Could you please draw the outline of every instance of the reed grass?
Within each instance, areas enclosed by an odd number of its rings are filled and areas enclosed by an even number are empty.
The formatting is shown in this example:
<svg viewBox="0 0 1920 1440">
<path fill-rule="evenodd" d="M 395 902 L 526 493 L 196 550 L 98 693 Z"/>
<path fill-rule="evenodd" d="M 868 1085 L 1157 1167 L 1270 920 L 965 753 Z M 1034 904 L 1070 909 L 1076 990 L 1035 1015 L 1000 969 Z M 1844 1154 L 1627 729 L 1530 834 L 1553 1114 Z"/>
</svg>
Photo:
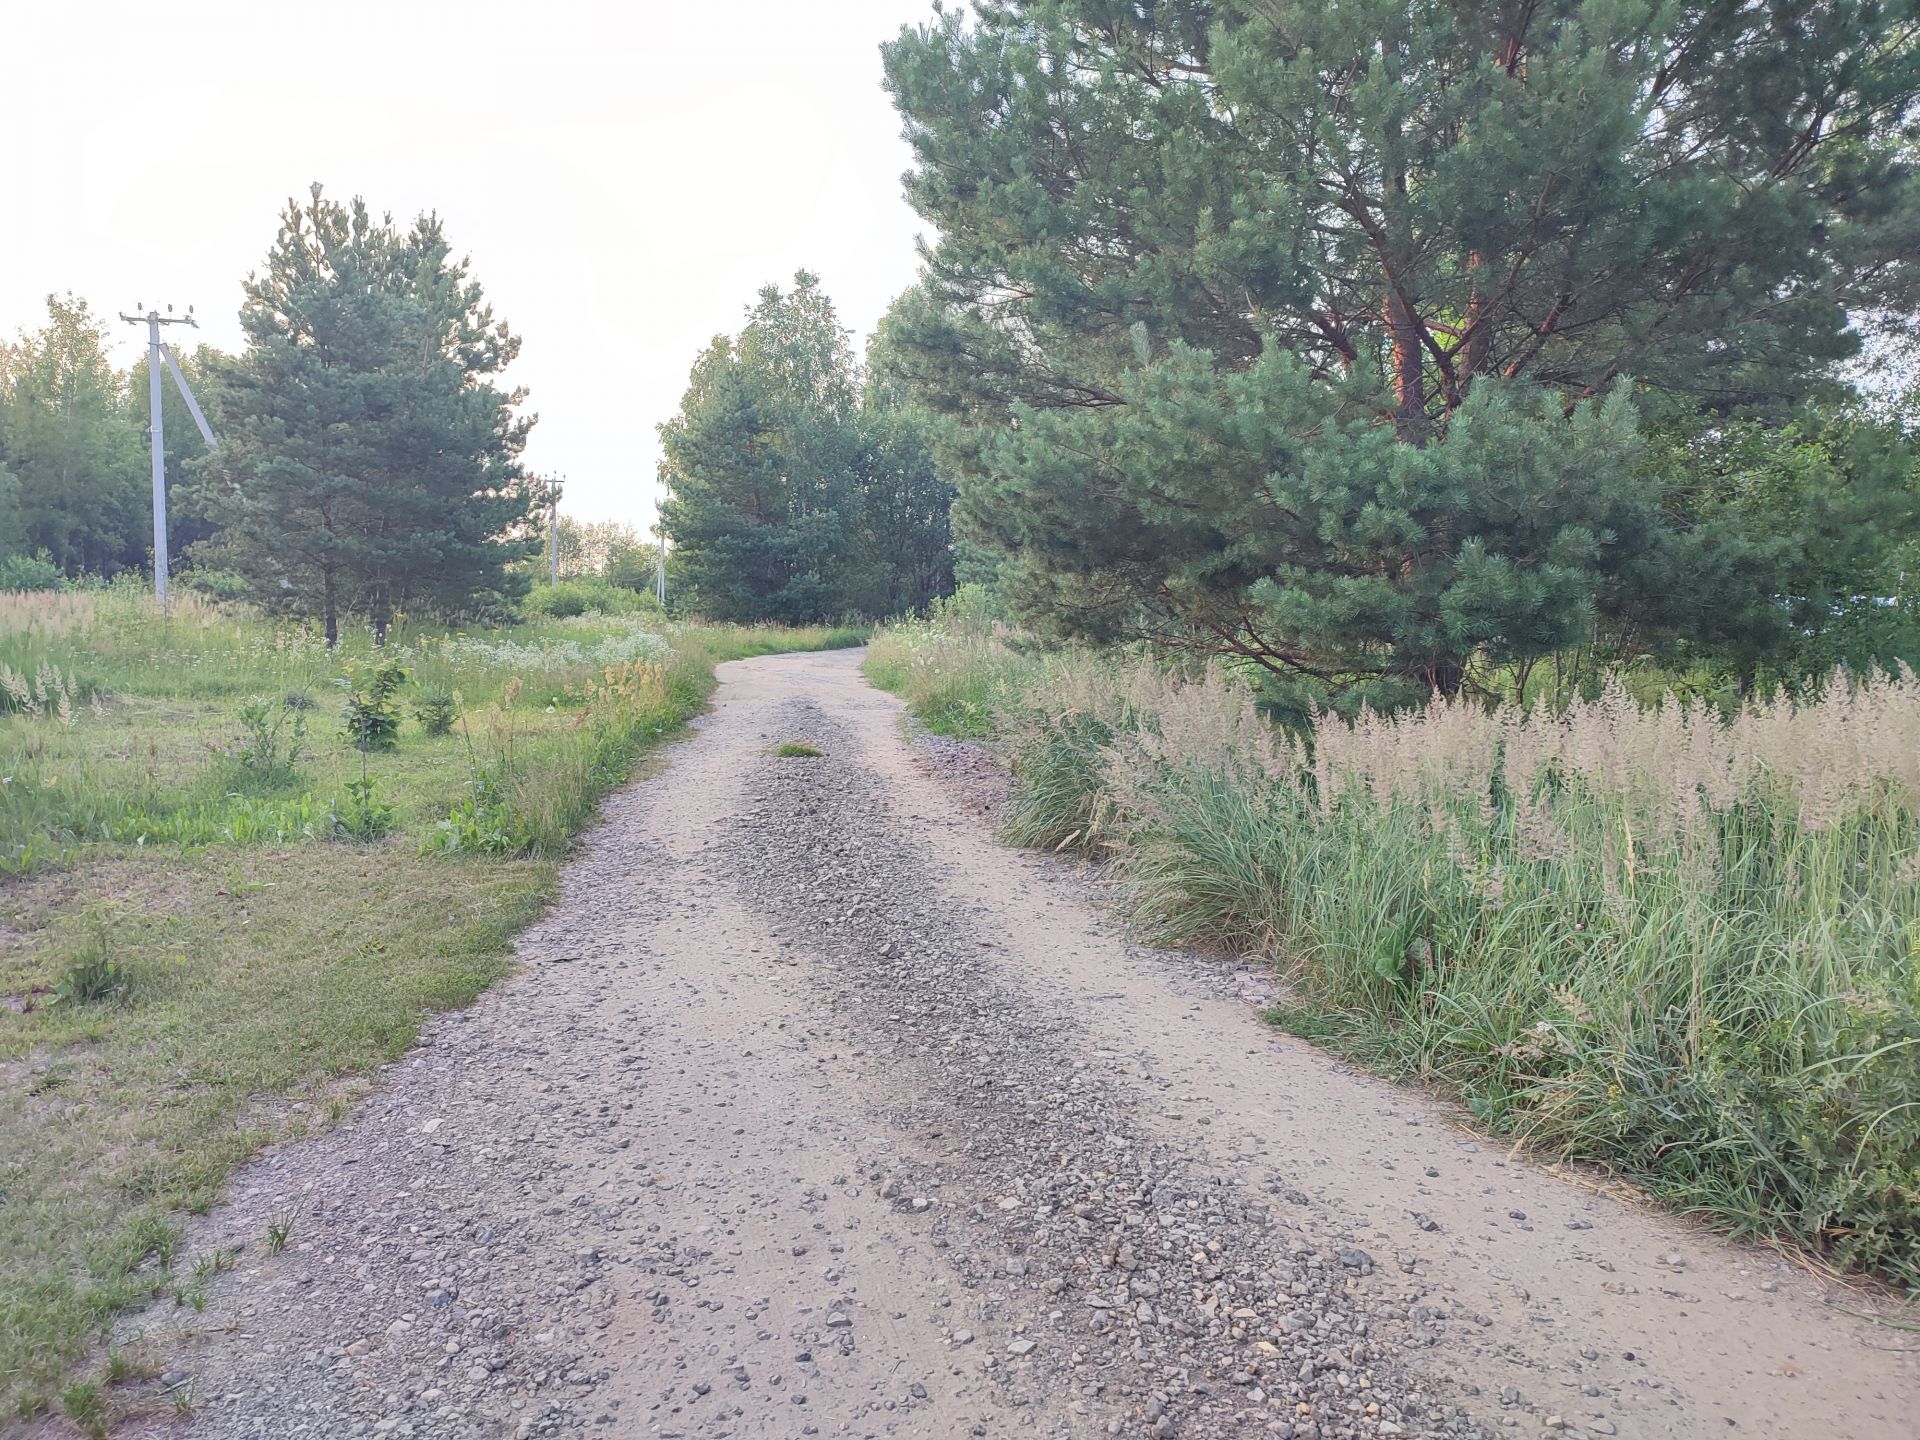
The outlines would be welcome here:
<svg viewBox="0 0 1920 1440">
<path fill-rule="evenodd" d="M 1403 716 L 1321 717 L 1297 732 L 1269 725 L 1236 677 L 1079 653 L 1024 655 L 1008 644 L 921 627 L 875 638 L 871 671 L 938 715 L 949 694 L 993 695 L 995 736 L 1016 766 L 1008 838 L 1109 856 L 1136 924 L 1163 942 L 1216 944 L 1271 958 L 1288 982 L 1274 1019 L 1394 1074 L 1442 1084 L 1489 1126 L 1551 1156 L 1603 1162 L 1740 1233 L 1784 1236 L 1920 1287 L 1920 683 L 1911 673 L 1835 679 L 1804 699 L 1762 698 L 1725 715 L 1701 702 L 1641 705 L 1617 682 L 1558 711 L 1440 700 Z"/>
</svg>

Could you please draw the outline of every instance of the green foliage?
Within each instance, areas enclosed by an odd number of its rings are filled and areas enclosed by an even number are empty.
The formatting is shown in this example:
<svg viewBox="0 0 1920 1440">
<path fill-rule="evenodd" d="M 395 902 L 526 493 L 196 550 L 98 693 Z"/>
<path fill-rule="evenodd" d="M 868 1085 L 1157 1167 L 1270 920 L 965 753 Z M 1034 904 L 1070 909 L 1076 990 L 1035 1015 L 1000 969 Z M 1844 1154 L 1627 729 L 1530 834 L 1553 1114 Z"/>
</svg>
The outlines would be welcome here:
<svg viewBox="0 0 1920 1440">
<path fill-rule="evenodd" d="M 497 384 L 520 342 L 493 314 L 435 217 L 426 214 L 405 231 L 372 216 L 363 202 L 327 202 L 316 184 L 308 205 L 290 205 L 264 269 L 249 280 L 240 319 L 249 343 L 244 355 L 216 367 L 210 394 L 222 442 L 200 469 L 195 508 L 220 530 L 205 559 L 247 577 L 259 604 L 320 620 L 329 644 L 337 642 L 343 615 L 364 613 L 379 638 L 406 609 L 458 615 L 493 608 L 525 587 L 511 565 L 536 549 L 530 525 L 537 499 L 518 462 L 532 420 L 515 413 L 519 397 Z"/>
<path fill-rule="evenodd" d="M 236 764 L 248 779 L 263 789 L 283 788 L 297 778 L 306 734 L 305 707 L 255 696 L 242 703 L 237 715 L 246 734 L 233 753 Z"/>
<path fill-rule="evenodd" d="M 774 747 L 771 753 L 777 758 L 822 758 L 825 752 L 818 747 L 808 742 L 784 742 Z"/>
<path fill-rule="evenodd" d="M 43 550 L 31 555 L 13 553 L 0 559 L 0 590 L 33 591 L 59 589 L 64 582 L 64 575 Z"/>
<path fill-rule="evenodd" d="M 569 618 L 591 614 L 623 615 L 658 609 L 650 594 L 638 593 L 607 578 L 595 575 L 563 580 L 559 584 L 535 586 L 521 604 L 526 615 L 548 618 Z"/>
<path fill-rule="evenodd" d="M 409 672 L 397 659 L 383 659 L 351 667 L 340 682 L 347 695 L 341 718 L 343 731 L 362 752 L 391 751 L 397 747 L 401 716 L 398 693 L 409 678 Z"/>
<path fill-rule="evenodd" d="M 1849 315 L 1882 315 L 1898 329 L 1917 308 L 1909 240 L 1920 203 L 1909 156 L 1920 53 L 1903 42 L 1904 14 L 1859 0 L 1805 6 L 1785 30 L 1764 7 L 1604 8 L 1562 0 L 1495 13 L 1350 0 L 1303 6 L 1038 0 L 948 13 L 885 47 L 886 76 L 917 158 L 908 196 L 938 235 L 921 282 L 887 317 L 884 372 L 938 418 L 941 464 L 961 485 L 955 522 L 1023 613 L 1075 636 L 1140 639 L 1243 659 L 1268 671 L 1280 704 L 1343 691 L 1395 705 L 1468 683 L 1470 666 L 1524 666 L 1601 627 L 1658 623 L 1666 637 L 1750 634 L 1777 592 L 1751 514 L 1689 515 L 1674 476 L 1636 462 L 1641 407 L 1777 417 L 1784 404 L 1833 389 L 1832 366 L 1859 348 Z"/>
<path fill-rule="evenodd" d="M 53 988 L 53 1001 L 66 1005 L 88 1005 L 120 997 L 128 986 L 128 976 L 117 958 L 119 947 L 111 917 L 102 912 L 88 916 L 79 952 L 63 969 Z"/>
<path fill-rule="evenodd" d="M 335 798 L 330 808 L 329 823 L 332 836 L 343 841 L 369 843 L 383 838 L 394 830 L 396 807 L 380 798 L 377 781 L 368 777 L 345 781 L 344 794 Z"/>
<path fill-rule="evenodd" d="M 431 738 L 443 737 L 451 732 L 458 714 L 458 702 L 454 692 L 443 686 L 430 686 L 422 689 L 415 700 L 414 713 L 425 735 Z"/>
<path fill-rule="evenodd" d="M 894 613 L 919 607 L 952 587 L 947 521 L 950 491 L 936 475 L 919 418 L 889 391 L 874 388 L 864 398 L 846 333 L 815 277 L 802 271 L 790 293 L 771 286 L 763 290 L 738 338 L 718 337 L 696 362 L 679 414 L 661 427 L 670 495 L 661 512 L 683 586 L 695 593 L 701 612 L 725 621 L 800 623 L 846 613 Z"/>
<path fill-rule="evenodd" d="M 148 475 L 144 444 L 146 394 L 133 397 L 107 357 L 107 323 L 79 299 L 47 296 L 48 325 L 11 346 L 0 345 L 0 503 L 0 549 L 12 554 L 45 555 L 66 575 L 108 575 L 140 564 L 152 535 L 146 505 Z"/>
<path fill-rule="evenodd" d="M 1613 628 L 1614 652 L 1627 655 L 1644 646 L 1732 671 L 1742 685 L 1822 680 L 1840 665 L 1859 671 L 1920 661 L 1920 471 L 1909 442 L 1891 425 L 1872 421 L 1850 407 L 1823 414 L 1811 411 L 1782 426 L 1685 416 L 1649 431 L 1649 464 L 1664 470 L 1667 490 L 1697 533 L 1712 534 L 1723 553 L 1739 546 L 1751 583 L 1710 593 L 1692 593 L 1715 584 L 1716 574 L 1669 573 L 1665 590 Z"/>
</svg>

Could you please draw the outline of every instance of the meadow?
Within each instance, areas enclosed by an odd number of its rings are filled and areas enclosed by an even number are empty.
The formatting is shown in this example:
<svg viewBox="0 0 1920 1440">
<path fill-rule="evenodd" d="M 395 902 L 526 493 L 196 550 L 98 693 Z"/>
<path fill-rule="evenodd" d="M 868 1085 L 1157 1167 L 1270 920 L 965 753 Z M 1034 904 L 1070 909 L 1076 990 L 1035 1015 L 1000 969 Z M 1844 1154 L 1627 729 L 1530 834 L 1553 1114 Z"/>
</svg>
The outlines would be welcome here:
<svg viewBox="0 0 1920 1440">
<path fill-rule="evenodd" d="M 1271 1020 L 1394 1076 L 1428 1083 L 1463 1101 L 1481 1124 L 1547 1158 L 1596 1162 L 1739 1234 L 1795 1241 L 1827 1259 L 1920 1288 L 1920 682 L 1912 673 L 1836 678 L 1796 700 L 1777 694 L 1718 709 L 1701 700 L 1635 698 L 1616 680 L 1587 695 L 1525 708 L 1454 699 L 1401 715 L 1320 716 L 1296 729 L 1271 724 L 1240 677 L 1214 669 L 1031 646 L 963 598 L 927 621 L 876 634 L 866 671 L 938 730 L 986 737 L 1013 765 L 1007 839 L 1102 857 L 1139 932 L 1161 943 L 1213 945 L 1271 961 L 1285 981 Z"/>
<path fill-rule="evenodd" d="M 338 1118 L 377 1066 L 403 1053 L 427 1013 L 468 1003 L 510 967 L 513 935 L 553 897 L 556 864 L 591 820 L 597 801 L 703 707 L 720 660 L 860 642 L 863 631 L 719 626 L 589 610 L 496 629 L 399 628 L 382 648 L 356 633 L 331 652 L 310 628 L 183 594 L 164 612 L 133 586 L 0 596 L 0 1146 L 0 1406 L 28 1416 L 58 1402 L 87 1415 L 91 1382 L 69 1378 L 106 1322 L 129 1303 L 194 1307 L 205 1275 L 231 1258 L 184 1253 L 180 1216 L 210 1206 L 230 1169 L 263 1146 Z"/>
</svg>

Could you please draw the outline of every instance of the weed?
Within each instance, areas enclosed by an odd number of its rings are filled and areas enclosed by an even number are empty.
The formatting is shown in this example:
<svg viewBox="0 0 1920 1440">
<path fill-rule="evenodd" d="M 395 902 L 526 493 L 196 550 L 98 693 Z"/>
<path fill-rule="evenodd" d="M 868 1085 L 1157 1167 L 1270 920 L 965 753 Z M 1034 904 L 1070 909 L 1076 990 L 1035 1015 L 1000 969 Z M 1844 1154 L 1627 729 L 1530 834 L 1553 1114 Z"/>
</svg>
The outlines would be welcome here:
<svg viewBox="0 0 1920 1440">
<path fill-rule="evenodd" d="M 785 742 L 775 747 L 771 753 L 777 758 L 821 758 L 825 752 L 813 744 L 806 742 Z"/>
<path fill-rule="evenodd" d="M 267 1228 L 267 1247 L 269 1255 L 279 1255 L 284 1251 L 294 1228 L 296 1216 L 291 1211 L 270 1218 Z"/>
<path fill-rule="evenodd" d="M 222 1272 L 232 1269 L 238 1258 L 240 1251 L 238 1246 L 218 1248 L 196 1259 L 192 1267 L 192 1277 L 197 1282 L 204 1282 Z"/>
<path fill-rule="evenodd" d="M 61 972 L 53 987 L 53 1003 L 69 1006 L 87 1005 L 119 998 L 128 987 L 128 974 L 116 958 L 119 946 L 111 916 L 106 911 L 96 911 L 87 918 L 79 951 Z"/>
<path fill-rule="evenodd" d="M 1274 1019 L 1390 1073 L 1438 1083 L 1464 1099 L 1481 1122 L 1552 1155 L 1610 1163 L 1682 1206 L 1744 1232 L 1794 1236 L 1843 1262 L 1920 1282 L 1920 951 L 1920 681 L 1912 675 L 1837 677 L 1815 696 L 1762 698 L 1722 713 L 1671 697 L 1644 708 L 1617 681 L 1557 712 L 1444 700 L 1404 715 L 1321 716 L 1291 732 L 1265 722 L 1248 687 L 1225 670 L 1192 672 L 1104 655 L 1022 653 L 1017 639 L 964 624 L 919 624 L 884 631 L 869 649 L 868 671 L 936 720 L 985 698 L 1015 775 L 1006 828 L 1021 843 L 1098 849 L 1114 859 L 1134 923 L 1164 942 L 1210 942 L 1269 957 L 1288 971 L 1292 998 Z"/>
<path fill-rule="evenodd" d="M 306 730 L 305 712 L 282 701 L 277 705 L 263 697 L 251 697 L 239 707 L 238 716 L 246 734 L 233 752 L 239 768 L 259 785 L 280 788 L 297 777 Z"/>
<path fill-rule="evenodd" d="M 107 1430 L 108 1412 L 107 1404 L 97 1383 L 92 1381 L 75 1381 L 68 1384 L 61 1393 L 62 1407 L 67 1417 L 88 1434 L 94 1436 L 104 1436 Z"/>
<path fill-rule="evenodd" d="M 330 809 L 330 829 L 336 839 L 365 843 L 376 841 L 390 833 L 394 827 L 395 807 L 379 798 L 377 782 L 363 774 L 362 779 L 345 782 L 344 795 L 335 797 Z"/>
</svg>

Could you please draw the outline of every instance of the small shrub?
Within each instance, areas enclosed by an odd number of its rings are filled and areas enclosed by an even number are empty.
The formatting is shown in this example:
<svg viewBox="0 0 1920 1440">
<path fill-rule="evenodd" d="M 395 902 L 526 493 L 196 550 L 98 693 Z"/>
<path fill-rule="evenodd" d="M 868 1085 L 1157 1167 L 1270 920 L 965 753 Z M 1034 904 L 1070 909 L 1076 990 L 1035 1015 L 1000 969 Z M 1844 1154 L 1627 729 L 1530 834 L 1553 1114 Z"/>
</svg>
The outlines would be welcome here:
<svg viewBox="0 0 1920 1440">
<path fill-rule="evenodd" d="M 178 574 L 177 583 L 216 601 L 235 602 L 249 600 L 254 593 L 252 584 L 246 577 L 236 572 L 196 566 Z"/>
<path fill-rule="evenodd" d="M 42 550 L 32 555 L 16 554 L 0 558 L 0 591 L 45 591 L 61 589 L 65 583 L 63 573 Z"/>
<path fill-rule="evenodd" d="M 458 713 L 458 700 L 452 690 L 436 685 L 423 691 L 415 701 L 414 714 L 424 733 L 431 738 L 443 737 L 451 733 Z"/>
<path fill-rule="evenodd" d="M 359 780 L 346 782 L 344 795 L 334 798 L 330 814 L 331 830 L 336 839 L 371 843 L 389 834 L 394 827 L 394 806 L 379 799 L 375 781 L 364 776 Z"/>
<path fill-rule="evenodd" d="M 568 618 L 592 613 L 621 615 L 658 607 L 634 591 L 620 587 L 599 576 L 563 580 L 559 584 L 536 587 L 526 598 L 522 606 L 529 616 L 552 618 Z"/>
<path fill-rule="evenodd" d="M 348 695 L 342 714 L 343 731 L 363 753 L 390 751 L 397 747 L 401 716 L 397 695 L 410 676 L 398 660 L 388 659 L 351 669 L 341 682 Z"/>
<path fill-rule="evenodd" d="M 238 767 L 257 784 L 265 786 L 282 786 L 297 777 L 306 730 L 305 714 L 283 701 L 277 704 L 256 695 L 240 705 L 238 716 L 245 733 L 233 754 Z"/>
</svg>

